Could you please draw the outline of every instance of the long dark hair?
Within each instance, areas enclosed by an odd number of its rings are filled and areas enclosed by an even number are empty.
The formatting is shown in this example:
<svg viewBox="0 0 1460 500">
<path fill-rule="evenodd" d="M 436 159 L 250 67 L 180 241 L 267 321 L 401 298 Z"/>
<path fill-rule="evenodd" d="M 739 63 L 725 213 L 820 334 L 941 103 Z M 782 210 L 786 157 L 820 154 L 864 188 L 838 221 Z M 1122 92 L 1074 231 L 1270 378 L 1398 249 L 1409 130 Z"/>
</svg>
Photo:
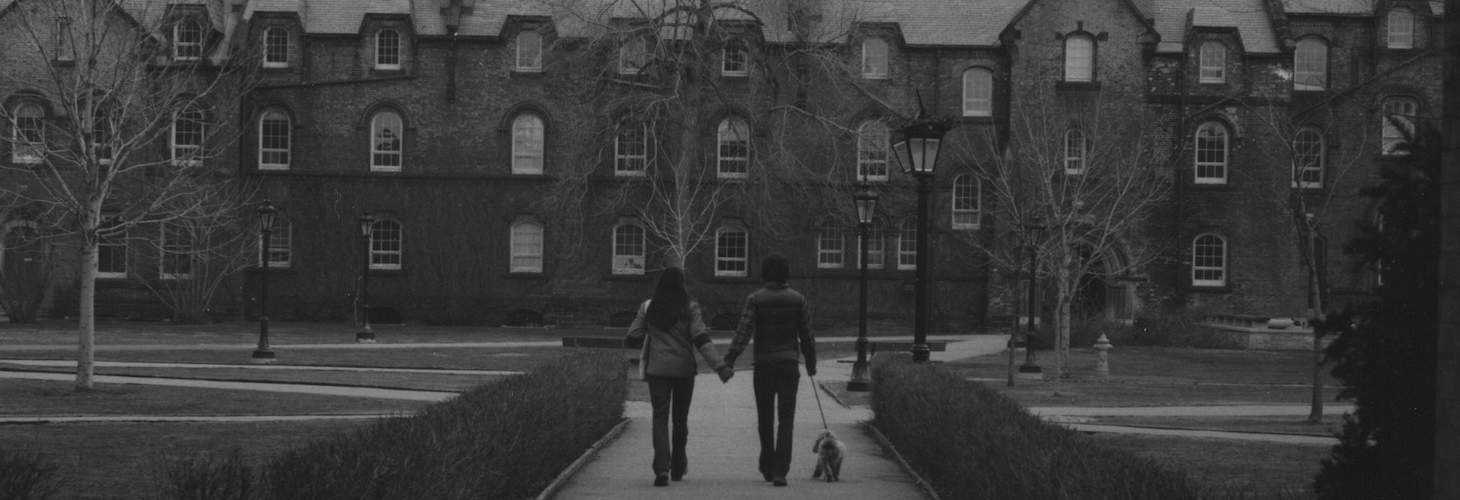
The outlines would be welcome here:
<svg viewBox="0 0 1460 500">
<path fill-rule="evenodd" d="M 652 300 L 646 313 L 646 320 L 651 325 L 667 331 L 687 313 L 690 298 L 684 283 L 684 274 L 681 268 L 675 267 L 669 267 L 661 271 Z"/>
</svg>

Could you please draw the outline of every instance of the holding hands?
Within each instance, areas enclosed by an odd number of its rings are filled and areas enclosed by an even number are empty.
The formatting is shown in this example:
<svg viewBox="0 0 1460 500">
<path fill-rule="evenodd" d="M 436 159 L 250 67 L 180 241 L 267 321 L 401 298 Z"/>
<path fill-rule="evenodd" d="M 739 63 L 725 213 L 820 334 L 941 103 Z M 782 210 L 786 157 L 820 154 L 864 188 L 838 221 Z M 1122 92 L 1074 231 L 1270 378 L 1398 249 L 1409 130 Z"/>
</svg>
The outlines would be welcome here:
<svg viewBox="0 0 1460 500">
<path fill-rule="evenodd" d="M 717 374 L 722 382 L 725 383 L 732 378 L 734 374 L 734 370 L 732 366 L 727 364 L 716 370 Z"/>
</svg>

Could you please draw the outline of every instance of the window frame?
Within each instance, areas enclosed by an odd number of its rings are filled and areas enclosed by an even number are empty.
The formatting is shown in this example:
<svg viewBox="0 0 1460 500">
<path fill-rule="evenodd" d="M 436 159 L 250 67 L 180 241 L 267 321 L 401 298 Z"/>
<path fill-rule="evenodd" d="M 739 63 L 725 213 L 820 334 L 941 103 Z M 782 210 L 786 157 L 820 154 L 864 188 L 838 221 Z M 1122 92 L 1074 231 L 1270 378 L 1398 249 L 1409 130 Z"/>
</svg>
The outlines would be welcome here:
<svg viewBox="0 0 1460 500">
<path fill-rule="evenodd" d="M 1231 140 L 1231 133 L 1224 123 L 1214 120 L 1208 120 L 1199 125 L 1193 135 L 1193 184 L 1203 184 L 1218 185 L 1227 183 L 1230 162 Z M 1203 151 L 1214 151 L 1209 148 L 1203 148 L 1203 131 L 1211 129 L 1217 131 L 1221 140 L 1220 161 L 1201 161 Z M 1201 175 L 1204 168 L 1220 168 L 1221 176 Z"/>
<path fill-rule="evenodd" d="M 46 108 L 40 103 L 32 99 L 23 99 L 13 107 L 10 123 L 11 147 L 11 162 L 17 164 L 39 164 L 44 162 L 45 148 Z"/>
<path fill-rule="evenodd" d="M 198 61 L 202 59 L 203 53 L 203 29 L 199 21 L 192 19 L 184 19 L 172 25 L 172 55 L 174 61 Z M 189 40 L 184 40 L 184 34 L 190 35 Z M 183 54 L 186 49 L 188 55 Z M 192 40 L 192 36 L 197 37 Z"/>
<path fill-rule="evenodd" d="M 611 274 L 619 276 L 640 276 L 646 274 L 647 262 L 647 231 L 641 223 L 635 220 L 623 220 L 614 226 L 611 232 L 611 257 L 610 270 Z M 638 253 L 631 253 L 636 249 Z"/>
<path fill-rule="evenodd" d="M 1314 126 L 1303 126 L 1295 133 L 1292 143 L 1292 180 L 1291 187 L 1302 189 L 1319 189 L 1323 187 L 1324 170 L 1326 161 L 1326 139 L 1321 130 Z M 1315 180 L 1307 180 L 1308 172 L 1317 172 Z"/>
<path fill-rule="evenodd" d="M 543 71 L 544 50 L 542 34 L 534 30 L 523 30 L 518 33 L 515 40 L 515 46 L 514 71 L 525 73 L 539 73 Z M 524 48 L 535 51 L 535 61 L 530 59 L 524 63 Z M 532 53 L 527 54 L 530 58 Z"/>
<path fill-rule="evenodd" d="M 715 262 L 714 277 L 747 277 L 749 273 L 749 238 L 746 229 L 737 225 L 726 225 L 717 229 L 715 235 Z M 727 250 L 736 250 L 736 248 L 726 248 L 727 243 L 725 239 L 732 234 L 739 234 L 739 255 L 727 254 Z"/>
<path fill-rule="evenodd" d="M 524 112 L 516 115 L 511 124 L 511 139 L 510 149 L 511 155 L 510 170 L 513 175 L 543 175 L 545 171 L 545 156 L 546 120 L 541 114 L 534 112 Z"/>
<path fill-rule="evenodd" d="M 130 274 L 130 251 L 128 243 L 129 228 L 122 230 L 120 235 L 102 236 L 98 238 L 97 279 L 127 279 Z M 120 261 L 120 270 L 104 270 L 103 265 L 108 262 L 116 262 Z M 120 259 L 108 259 L 104 257 L 110 252 L 120 252 Z"/>
<path fill-rule="evenodd" d="M 737 39 L 732 39 L 722 47 L 721 60 L 721 76 L 733 78 L 747 77 L 749 74 L 749 52 L 746 44 L 743 40 Z"/>
<path fill-rule="evenodd" d="M 1226 72 L 1227 48 L 1225 44 L 1215 40 L 1207 40 L 1200 45 L 1198 60 L 1199 75 L 1197 82 L 1207 84 L 1219 84 L 1226 83 Z"/>
<path fill-rule="evenodd" d="M 729 180 L 748 179 L 751 159 L 751 129 L 748 121 L 738 116 L 728 116 L 719 121 L 716 131 L 716 168 L 717 178 Z M 743 149 L 743 155 L 727 155 L 727 150 L 732 153 Z M 742 166 L 734 171 L 725 167 L 738 164 Z M 743 132 L 735 129 L 743 127 Z"/>
<path fill-rule="evenodd" d="M 257 127 L 258 136 L 257 151 L 257 169 L 262 170 L 289 170 L 292 158 L 292 120 L 288 114 L 280 110 L 271 108 L 260 114 Z M 282 136 L 275 134 L 270 134 L 270 129 L 265 123 L 269 121 L 282 122 L 283 132 Z M 282 155 L 283 163 L 266 161 L 270 155 L 278 156 Z M 271 140 L 276 141 L 282 140 L 282 147 L 269 147 Z M 272 131 L 277 132 L 277 127 Z"/>
<path fill-rule="evenodd" d="M 919 249 L 917 247 L 917 225 L 915 220 L 905 220 L 900 225 L 898 229 L 897 246 L 897 255 L 896 270 L 917 270 L 917 254 Z"/>
<path fill-rule="evenodd" d="M 543 272 L 544 266 L 544 251 L 545 229 L 542 223 L 533 220 L 520 220 L 509 226 L 509 272 L 516 274 L 539 274 Z"/>
<path fill-rule="evenodd" d="M 176 166 L 200 166 L 203 162 L 204 146 L 207 134 L 206 114 L 197 104 L 187 104 L 174 115 L 170 125 L 168 137 L 171 163 Z M 192 139 L 196 136 L 196 142 L 184 142 L 180 139 Z M 191 151 L 195 154 L 191 157 L 181 153 L 185 151 Z M 196 130 L 189 129 L 192 125 L 196 125 Z"/>
<path fill-rule="evenodd" d="M 1391 10 L 1386 16 L 1386 40 L 1385 47 L 1392 50 L 1410 50 L 1416 48 L 1417 31 L 1416 26 L 1416 16 L 1413 11 L 1403 7 L 1399 7 Z M 1396 22 L 1400 22 L 1405 29 L 1404 31 L 1395 31 Z"/>
<path fill-rule="evenodd" d="M 648 166 L 649 138 L 649 128 L 647 124 L 635 121 L 628 121 L 620 123 L 614 138 L 614 176 L 619 177 L 642 177 L 646 175 Z M 635 142 L 625 141 L 626 133 L 637 132 L 638 140 Z M 637 168 L 625 168 L 637 164 Z M 637 149 L 637 154 L 633 151 Z"/>
<path fill-rule="evenodd" d="M 290 35 L 288 29 L 280 26 L 271 26 L 264 29 L 261 37 L 262 45 L 262 68 L 287 68 L 289 64 Z"/>
<path fill-rule="evenodd" d="M 64 16 L 57 16 L 54 24 L 55 36 L 53 41 L 56 51 L 54 59 L 57 61 L 68 62 L 74 62 L 75 58 L 75 53 L 74 38 L 72 35 L 73 22 L 70 17 Z"/>
<path fill-rule="evenodd" d="M 368 269 L 375 271 L 400 271 L 403 267 L 404 230 L 403 225 L 393 217 L 378 217 L 372 224 L 368 243 L 369 257 Z M 392 229 L 394 240 L 384 238 L 387 229 Z M 394 242 L 394 248 L 390 248 L 387 244 Z"/>
<path fill-rule="evenodd" d="M 192 279 L 194 243 L 184 227 L 176 231 L 170 229 L 180 226 L 174 222 L 160 222 L 158 236 L 158 278 L 165 280 L 185 280 Z M 182 235 L 184 243 L 176 243 L 168 235 Z M 183 269 L 174 267 L 183 264 L 187 267 Z"/>
<path fill-rule="evenodd" d="M 403 170 L 405 124 L 403 114 L 393 109 L 381 109 L 372 114 L 370 132 L 370 172 L 399 172 Z M 386 149 L 382 147 L 390 138 L 381 138 L 381 133 L 390 128 L 382 126 L 381 120 L 391 118 L 398 129 L 396 139 L 396 147 L 392 149 Z M 389 158 L 395 158 L 394 162 L 384 162 L 380 161 Z"/>
<path fill-rule="evenodd" d="M 374 41 L 374 51 L 373 66 L 374 70 L 393 71 L 402 69 L 403 50 L 403 36 L 398 29 L 390 28 L 381 28 L 375 32 Z M 387 34 L 391 35 L 388 39 Z"/>
<path fill-rule="evenodd" d="M 288 269 L 292 267 L 292 233 L 293 225 L 286 217 L 276 216 L 273 227 L 271 228 L 269 241 L 263 242 L 262 233 L 258 235 L 260 243 L 267 243 L 259 257 L 258 265 L 263 266 L 263 260 L 267 259 L 269 269 Z"/>
<path fill-rule="evenodd" d="M 885 232 L 882 228 L 882 223 L 875 223 L 866 231 L 867 247 L 867 257 L 866 262 L 863 262 L 860 249 L 862 235 L 859 233 L 857 237 L 857 243 L 858 247 L 857 256 L 858 270 L 864 266 L 868 269 L 880 269 L 886 266 L 885 252 L 886 254 L 886 244 Z"/>
<path fill-rule="evenodd" d="M 1091 83 L 1096 81 L 1096 41 L 1094 36 L 1085 32 L 1075 32 L 1065 36 L 1063 42 L 1063 58 L 1064 82 L 1077 83 Z M 1077 42 L 1083 42 L 1088 49 L 1083 55 L 1075 50 Z"/>
<path fill-rule="evenodd" d="M 1307 36 L 1299 39 L 1296 43 L 1294 51 L 1293 72 L 1293 91 L 1322 91 L 1328 87 L 1329 45 L 1327 41 L 1315 36 Z"/>
<path fill-rule="evenodd" d="M 1072 127 L 1066 130 L 1064 138 L 1064 147 L 1063 170 L 1066 175 L 1083 175 L 1088 167 L 1089 139 L 1080 127 Z M 1072 144 L 1072 139 L 1078 139 L 1078 144 Z M 1072 150 L 1076 153 L 1072 156 Z"/>
<path fill-rule="evenodd" d="M 1229 256 L 1227 240 L 1219 235 L 1212 233 L 1202 233 L 1192 239 L 1191 248 L 1191 287 L 1226 287 L 1228 279 L 1228 266 Z M 1201 279 L 1197 277 L 1201 271 L 1218 273 L 1218 279 Z M 1200 265 L 1199 262 L 1203 259 L 1217 259 L 1219 265 Z M 1216 254 L 1209 253 L 1211 248 L 1217 248 Z M 1208 250 L 1207 254 L 1198 253 L 1203 248 Z M 1210 243 L 1214 239 L 1216 244 Z M 1208 240 L 1204 245 L 1204 239 Z"/>
<path fill-rule="evenodd" d="M 627 40 L 619 47 L 618 56 L 618 74 L 624 76 L 637 76 L 648 63 L 648 40 L 641 36 L 636 36 Z"/>
<path fill-rule="evenodd" d="M 817 252 L 816 265 L 818 269 L 842 269 L 846 266 L 845 230 L 833 224 L 827 223 L 819 226 L 816 238 Z"/>
<path fill-rule="evenodd" d="M 856 139 L 857 165 L 856 175 L 859 180 L 869 182 L 889 182 L 889 168 L 888 164 L 891 151 L 891 131 L 887 124 L 880 120 L 872 119 L 863 121 L 858 127 Z M 868 142 L 880 142 L 883 146 L 879 148 Z"/>
<path fill-rule="evenodd" d="M 992 70 L 982 67 L 972 67 L 964 70 L 962 74 L 962 117 L 992 117 L 994 87 Z"/>
<path fill-rule="evenodd" d="M 966 230 L 979 229 L 981 225 L 981 178 L 968 172 L 954 177 L 950 191 L 951 197 L 950 228 L 957 230 Z M 962 222 L 961 219 L 972 219 L 972 222 Z"/>
<path fill-rule="evenodd" d="M 867 37 L 862 40 L 861 55 L 861 78 L 866 79 L 880 80 L 890 78 L 890 44 L 885 40 L 879 37 Z"/>
<path fill-rule="evenodd" d="M 1410 154 L 1410 152 L 1398 147 L 1408 142 L 1404 134 L 1390 118 L 1391 116 L 1400 118 L 1408 126 L 1410 135 L 1416 133 L 1415 124 L 1419 115 L 1420 103 L 1417 98 L 1407 95 L 1391 95 L 1383 98 L 1380 108 L 1381 130 L 1381 156 L 1404 156 Z M 1406 110 L 1391 110 L 1391 106 L 1401 106 L 1412 108 L 1412 112 L 1407 114 L 1402 112 Z"/>
</svg>

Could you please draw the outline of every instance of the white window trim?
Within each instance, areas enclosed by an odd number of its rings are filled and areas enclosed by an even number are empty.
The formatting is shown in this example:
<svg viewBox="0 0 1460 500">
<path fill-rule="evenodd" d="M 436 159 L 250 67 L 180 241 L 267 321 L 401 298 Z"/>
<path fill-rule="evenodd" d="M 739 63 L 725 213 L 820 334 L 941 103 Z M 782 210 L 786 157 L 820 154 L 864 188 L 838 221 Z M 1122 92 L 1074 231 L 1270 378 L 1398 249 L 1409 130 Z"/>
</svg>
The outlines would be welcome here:
<svg viewBox="0 0 1460 500">
<path fill-rule="evenodd" d="M 189 261 L 189 272 L 193 266 L 192 257 L 195 247 L 190 243 L 186 245 L 170 245 L 167 240 L 167 223 L 161 223 L 158 236 L 159 240 L 158 248 L 160 252 L 158 262 L 159 279 L 170 280 L 186 280 L 192 278 L 192 272 L 180 273 L 171 273 L 167 272 L 169 249 L 175 247 L 184 249 L 186 253 L 182 254 L 187 257 Z"/>
<path fill-rule="evenodd" d="M 749 75 L 749 53 L 743 42 L 732 42 L 722 48 L 721 67 L 721 75 L 725 77 L 745 77 Z M 732 59 L 732 53 L 738 53 L 741 66 L 739 70 L 730 69 L 729 64 Z"/>
<path fill-rule="evenodd" d="M 262 60 L 262 67 L 267 68 L 287 68 L 289 65 L 289 52 L 290 46 L 289 33 L 287 29 L 281 27 L 273 26 L 265 29 L 262 38 L 263 49 Z M 277 33 L 283 33 L 283 61 L 270 60 L 271 35 Z"/>
<path fill-rule="evenodd" d="M 642 143 L 643 154 L 635 154 L 625 153 L 623 149 L 623 129 L 616 133 L 614 139 L 614 172 L 617 177 L 642 177 L 646 175 L 648 164 L 649 130 L 647 124 L 632 122 L 621 124 L 621 127 L 635 127 L 639 129 Z M 635 169 L 622 169 L 623 163 L 632 161 L 641 162 L 641 168 Z"/>
<path fill-rule="evenodd" d="M 1298 41 L 1294 53 L 1293 72 L 1294 90 L 1305 91 L 1322 91 L 1328 86 L 1328 70 L 1329 46 L 1324 40 L 1306 36 Z M 1313 63 L 1319 65 L 1315 68 L 1300 68 L 1300 63 L 1303 59 L 1303 50 L 1305 46 L 1321 51 L 1320 58 Z M 1307 79 L 1303 78 L 1304 74 L 1313 76 Z M 1316 81 L 1316 83 L 1308 83 L 1307 80 Z"/>
<path fill-rule="evenodd" d="M 1292 167 L 1292 187 L 1303 189 L 1318 189 L 1323 187 L 1323 181 L 1326 159 L 1326 139 L 1321 131 L 1313 127 L 1302 127 L 1294 137 L 1293 152 L 1294 159 Z M 1315 168 L 1309 168 L 1299 164 L 1300 154 L 1298 139 L 1310 133 L 1317 137 L 1317 164 Z M 1303 181 L 1303 172 L 1315 169 L 1318 173 L 1318 181 Z"/>
<path fill-rule="evenodd" d="M 261 267 L 264 259 L 268 259 L 268 269 L 288 269 L 292 267 L 292 224 L 282 216 L 275 219 L 275 224 L 269 233 L 272 241 L 264 242 L 261 232 L 258 239 L 264 247 L 263 251 L 258 260 Z M 274 259 L 276 253 L 283 254 L 283 260 Z"/>
<path fill-rule="evenodd" d="M 816 260 L 818 269 L 840 269 L 845 267 L 845 240 L 843 232 L 837 228 L 829 226 L 822 226 L 817 233 L 817 256 Z M 834 242 L 835 248 L 831 248 L 828 244 Z"/>
<path fill-rule="evenodd" d="M 514 70 L 518 72 L 531 73 L 542 72 L 544 55 L 543 50 L 543 38 L 540 33 L 533 31 L 521 31 L 516 38 Z M 528 61 L 528 64 L 524 64 L 523 43 L 525 35 L 532 35 L 536 45 L 537 61 Z"/>
<path fill-rule="evenodd" d="M 916 270 L 917 253 L 919 249 L 917 247 L 917 235 L 916 224 L 912 222 L 907 222 L 898 228 L 897 249 L 897 259 L 896 268 L 899 270 Z M 906 262 L 910 256 L 912 262 Z"/>
<path fill-rule="evenodd" d="M 1386 17 L 1386 47 L 1390 49 L 1406 50 L 1415 48 L 1416 31 L 1416 15 L 1410 10 L 1403 8 L 1398 8 L 1391 11 Z M 1401 25 L 1405 30 L 1395 31 L 1397 21 L 1402 21 Z"/>
<path fill-rule="evenodd" d="M 404 164 L 405 126 L 404 118 L 398 113 L 394 111 L 382 110 L 375 113 L 371 118 L 370 143 L 371 154 L 370 159 L 370 171 L 375 172 L 401 172 Z M 388 115 L 393 115 L 398 123 L 400 129 L 398 139 L 399 147 L 394 150 L 388 150 L 376 149 L 379 145 L 377 139 L 380 126 L 380 120 Z M 394 155 L 398 160 L 396 165 L 376 164 L 376 155 L 387 154 Z"/>
<path fill-rule="evenodd" d="M 1195 287 L 1221 287 L 1226 286 L 1228 271 L 1228 245 L 1226 239 L 1212 233 L 1204 233 L 1192 239 L 1191 248 L 1191 284 Z M 1197 242 L 1206 236 L 1215 237 L 1220 244 L 1221 256 L 1221 263 L 1219 267 L 1197 265 Z M 1206 279 L 1197 279 L 1197 270 L 1211 271 L 1215 270 L 1220 272 L 1221 278 L 1216 280 Z"/>
<path fill-rule="evenodd" d="M 545 169 L 546 139 L 546 120 L 540 115 L 528 112 L 520 114 L 514 118 L 511 127 L 511 173 L 515 175 L 540 175 L 544 173 Z M 525 127 L 531 124 L 529 120 L 536 120 L 536 136 L 537 150 L 533 151 L 527 148 L 528 144 L 519 144 L 518 131 L 520 127 Z M 527 165 L 531 160 L 535 160 L 536 165 Z"/>
<path fill-rule="evenodd" d="M 891 153 L 890 131 L 884 123 L 874 120 L 864 121 L 858 128 L 857 139 L 857 180 L 872 182 L 887 182 L 889 178 L 889 161 Z M 882 159 L 878 160 L 864 157 L 864 153 L 870 153 L 878 151 L 874 146 L 865 144 L 870 127 L 881 127 Z M 881 174 L 876 175 L 872 174 L 873 167 L 880 167 Z"/>
<path fill-rule="evenodd" d="M 623 221 L 613 227 L 611 234 L 611 274 L 616 275 L 642 275 L 646 273 L 647 232 L 641 223 L 634 221 Z M 627 227 L 632 227 L 638 229 L 638 242 L 628 242 L 638 246 L 640 250 L 638 254 L 619 253 L 620 243 L 620 230 Z M 620 260 L 626 260 L 625 265 L 620 265 Z M 632 266 L 637 263 L 637 267 Z"/>
<path fill-rule="evenodd" d="M 1193 183 L 1198 184 L 1226 184 L 1230 165 L 1231 134 L 1223 124 L 1213 121 L 1203 123 L 1198 127 L 1193 136 Z M 1214 127 L 1222 133 L 1222 162 L 1200 162 L 1200 152 L 1201 132 L 1209 126 Z M 1202 166 L 1221 166 L 1221 177 L 1205 176 L 1200 175 Z"/>
<path fill-rule="evenodd" d="M 992 116 L 993 90 L 993 80 L 992 71 L 986 68 L 976 67 L 966 69 L 963 73 L 962 88 L 963 92 L 962 101 L 962 114 L 966 117 L 985 117 Z M 970 83 L 983 83 L 983 86 L 974 88 L 974 92 L 970 92 Z M 970 78 L 977 78 L 975 81 Z"/>
<path fill-rule="evenodd" d="M 43 106 L 28 100 L 20 103 L 14 109 L 10 124 L 11 132 L 11 162 L 19 164 L 37 164 L 42 163 L 45 152 L 45 126 L 46 114 Z M 21 115 L 27 110 L 31 110 L 38 115 L 39 127 L 37 131 L 39 138 L 37 142 L 33 142 L 24 136 L 20 123 Z"/>
<path fill-rule="evenodd" d="M 1413 131 L 1419 111 L 1419 101 L 1415 98 L 1401 95 L 1385 97 L 1380 106 L 1381 132 L 1381 154 L 1385 156 L 1403 156 L 1410 153 L 1397 147 L 1407 142 L 1403 132 L 1391 122 L 1391 115 L 1397 115 L 1405 120 Z M 1409 103 L 1413 109 L 1412 113 L 1391 113 L 1388 106 L 1392 103 Z"/>
<path fill-rule="evenodd" d="M 195 167 L 201 165 L 203 161 L 204 146 L 207 138 L 206 115 L 202 111 L 191 108 L 182 109 L 173 119 L 169 131 L 169 149 L 171 163 L 176 166 Z M 182 145 L 178 143 L 178 125 L 183 119 L 183 114 L 194 114 L 198 115 L 197 123 L 200 130 L 197 144 L 188 144 Z M 184 159 L 184 155 L 179 155 L 179 150 L 187 150 L 195 152 L 190 159 Z"/>
<path fill-rule="evenodd" d="M 401 62 L 403 59 L 403 37 L 399 31 L 391 28 L 385 28 L 377 31 L 374 38 L 374 68 L 378 70 L 397 70 L 401 69 Z M 391 63 L 382 62 L 382 35 L 388 32 L 394 34 L 394 45 L 393 49 L 395 62 Z"/>
<path fill-rule="evenodd" d="M 1063 168 L 1066 175 L 1081 175 L 1085 173 L 1088 167 L 1088 161 L 1089 149 L 1088 138 L 1080 128 L 1070 128 L 1065 133 L 1063 153 L 1064 151 Z M 1076 135 L 1079 137 L 1079 156 L 1070 156 L 1071 138 Z M 1072 169 L 1072 164 L 1078 165 Z"/>
<path fill-rule="evenodd" d="M 130 250 L 128 247 L 127 231 L 123 231 L 121 237 L 101 238 L 98 242 L 98 249 L 97 272 L 96 277 L 100 279 L 124 279 L 128 277 L 130 273 Z M 122 256 L 122 271 L 118 272 L 105 272 L 101 270 L 101 251 L 103 247 L 117 247 L 121 248 Z"/>
<path fill-rule="evenodd" d="M 393 271 L 403 269 L 404 232 L 403 227 L 399 222 L 392 219 L 378 219 L 373 224 L 368 244 L 369 252 L 369 269 L 374 270 L 382 270 Z M 380 232 L 380 226 L 387 223 L 394 224 L 401 237 L 398 241 L 399 250 L 376 250 L 374 243 L 377 239 Z M 393 263 L 375 263 L 375 255 L 395 255 L 397 262 Z"/>
<path fill-rule="evenodd" d="M 1206 41 L 1200 46 L 1199 61 L 1199 83 L 1225 83 L 1227 49 L 1225 45 L 1216 41 Z"/>
<path fill-rule="evenodd" d="M 292 161 L 292 119 L 286 114 L 276 110 L 269 110 L 261 114 L 257 126 L 258 148 L 258 170 L 288 170 Z M 283 149 L 265 147 L 264 122 L 272 117 L 270 116 L 283 119 L 287 133 L 284 138 L 286 145 Z M 287 161 L 283 163 L 265 163 L 266 153 L 282 153 L 283 153 Z"/>
<path fill-rule="evenodd" d="M 950 224 L 953 229 L 960 230 L 979 229 L 981 225 L 981 179 L 971 174 L 962 174 L 954 178 L 951 194 L 951 215 Z M 972 197 L 974 208 L 970 209 L 958 209 L 960 194 L 959 181 L 962 179 L 972 179 L 971 186 L 966 188 L 973 190 Z M 971 215 L 974 222 L 970 223 L 959 223 L 959 215 Z"/>
<path fill-rule="evenodd" d="M 886 264 L 885 254 L 886 254 L 885 235 L 879 224 L 874 224 L 867 232 L 867 257 L 865 265 L 862 261 L 860 248 L 862 236 L 859 234 L 856 240 L 858 247 L 857 253 L 858 269 L 864 266 L 869 269 L 877 269 L 884 268 Z"/>
<path fill-rule="evenodd" d="M 196 61 L 201 59 L 203 51 L 203 29 L 200 23 L 194 20 L 183 20 L 173 26 L 173 37 L 172 41 L 173 57 L 175 61 Z M 197 41 L 183 41 L 182 34 L 184 25 L 195 27 L 197 30 Z M 198 55 L 194 56 L 187 56 L 181 55 L 184 47 L 195 48 Z"/>
<path fill-rule="evenodd" d="M 862 47 L 861 77 L 865 79 L 888 79 L 890 75 L 890 45 L 882 38 L 863 38 Z M 873 58 L 874 54 L 871 49 L 880 48 L 881 56 L 881 67 L 877 67 Z"/>
<path fill-rule="evenodd" d="M 1094 36 L 1084 33 L 1075 33 L 1066 36 L 1063 46 L 1064 52 L 1064 81 L 1084 83 L 1095 81 L 1095 53 L 1096 49 Z M 1077 40 L 1085 41 L 1089 50 L 1083 59 L 1077 55 L 1071 54 L 1071 44 Z"/>
<path fill-rule="evenodd" d="M 716 170 L 718 179 L 747 179 L 750 168 L 751 149 L 751 134 L 749 122 L 737 117 L 727 117 L 721 121 L 716 130 Z M 726 142 L 726 129 L 732 132 L 736 123 L 744 125 L 744 137 L 738 139 L 745 143 L 745 157 L 731 157 L 723 155 Z M 727 172 L 725 168 L 728 162 L 744 162 L 744 172 Z"/>
<path fill-rule="evenodd" d="M 745 229 L 738 227 L 723 227 L 715 232 L 715 266 L 714 275 L 718 277 L 743 277 L 748 276 L 749 250 L 749 235 Z M 726 257 L 722 256 L 721 238 L 727 233 L 739 233 L 742 237 L 742 257 Z M 734 270 L 722 269 L 722 263 L 739 263 L 740 270 Z"/>
<path fill-rule="evenodd" d="M 521 221 L 511 225 L 509 229 L 509 257 L 510 273 L 542 273 L 544 256 L 544 229 L 541 223 L 530 221 Z M 536 237 L 536 254 L 529 251 L 519 251 L 521 245 L 532 245 L 532 241 L 519 241 L 519 237 Z M 518 258 L 536 259 L 536 265 L 519 265 Z M 535 234 L 522 233 L 518 231 L 529 231 L 535 229 Z"/>
</svg>

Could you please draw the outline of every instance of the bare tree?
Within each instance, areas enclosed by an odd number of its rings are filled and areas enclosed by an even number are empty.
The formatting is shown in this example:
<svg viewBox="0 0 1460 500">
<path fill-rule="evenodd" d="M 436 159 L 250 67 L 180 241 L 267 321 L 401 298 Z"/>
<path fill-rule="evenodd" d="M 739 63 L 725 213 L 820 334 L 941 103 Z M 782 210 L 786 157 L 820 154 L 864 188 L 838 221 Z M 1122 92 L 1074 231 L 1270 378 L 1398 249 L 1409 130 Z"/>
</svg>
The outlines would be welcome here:
<svg viewBox="0 0 1460 500">
<path fill-rule="evenodd" d="M 225 127 L 241 89 L 247 85 L 247 58 L 236 58 L 228 40 L 233 24 L 223 0 L 183 4 L 163 1 L 15 0 L 0 21 L 0 32 L 6 33 L 7 45 L 0 58 L 7 71 L 0 78 L 0 88 L 15 98 L 0 111 L 12 130 L 3 136 L 15 166 L 6 168 L 0 189 L 33 212 L 43 234 L 77 248 L 75 273 L 80 283 L 76 389 L 89 390 L 93 384 L 96 284 L 99 241 L 134 228 L 149 228 L 198 216 L 211 210 L 206 201 L 234 177 L 219 159 L 235 138 Z"/>
<path fill-rule="evenodd" d="M 953 129 L 951 144 L 957 144 L 956 154 L 976 159 L 984 195 L 991 197 L 993 223 L 998 237 L 963 237 L 967 242 L 986 255 L 993 266 L 1004 269 L 1024 269 L 1030 247 L 1037 253 L 1037 275 L 1054 294 L 1055 380 L 1066 375 L 1074 304 L 1082 279 L 1129 277 L 1160 255 L 1146 237 L 1157 209 L 1168 202 L 1171 180 L 1152 153 L 1154 144 L 1145 119 L 1132 119 L 1130 104 L 1112 101 L 1104 91 L 1092 91 L 1081 99 L 1065 99 L 1030 88 L 1031 96 L 1014 104 L 1007 129 Z"/>
</svg>

